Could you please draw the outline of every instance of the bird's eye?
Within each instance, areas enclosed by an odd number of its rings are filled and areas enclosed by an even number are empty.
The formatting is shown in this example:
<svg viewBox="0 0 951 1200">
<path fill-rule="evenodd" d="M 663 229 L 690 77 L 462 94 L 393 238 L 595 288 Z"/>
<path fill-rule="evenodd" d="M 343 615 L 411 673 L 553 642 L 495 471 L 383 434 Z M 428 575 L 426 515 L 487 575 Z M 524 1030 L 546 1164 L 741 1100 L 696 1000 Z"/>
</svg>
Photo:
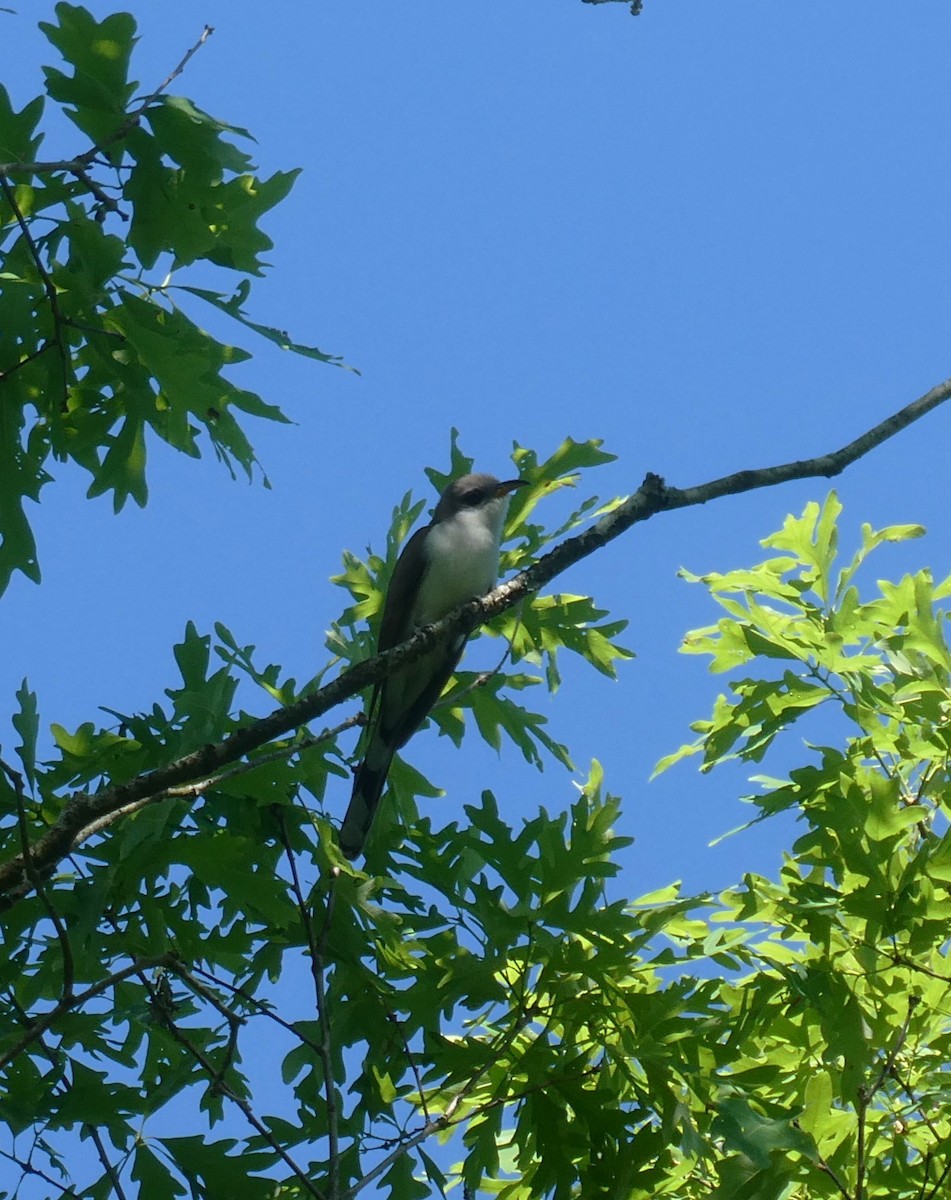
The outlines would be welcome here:
<svg viewBox="0 0 951 1200">
<path fill-rule="evenodd" d="M 474 507 L 480 504 L 482 500 L 482 492 L 475 490 L 466 493 L 462 498 L 465 505 L 470 507 Z"/>
</svg>

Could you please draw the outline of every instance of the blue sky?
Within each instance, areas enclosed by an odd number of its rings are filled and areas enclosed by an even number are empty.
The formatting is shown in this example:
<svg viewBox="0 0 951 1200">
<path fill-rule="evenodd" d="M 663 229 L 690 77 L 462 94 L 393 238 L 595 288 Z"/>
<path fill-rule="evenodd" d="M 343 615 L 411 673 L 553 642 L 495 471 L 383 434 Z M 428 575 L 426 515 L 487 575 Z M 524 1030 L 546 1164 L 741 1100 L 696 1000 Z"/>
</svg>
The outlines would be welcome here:
<svg viewBox="0 0 951 1200">
<path fill-rule="evenodd" d="M 131 4 L 142 34 L 133 74 L 151 91 L 209 23 L 217 30 L 171 90 L 255 134 L 261 171 L 304 167 L 290 199 L 267 218 L 273 272 L 253 289 L 250 313 L 357 365 L 359 377 L 261 346 L 234 378 L 285 409 L 295 426 L 251 429 L 274 490 L 232 483 L 211 458 L 198 464 L 152 446 L 150 506 L 113 517 L 108 500 L 85 501 L 86 479 L 64 468 L 35 511 L 44 581 L 40 589 L 19 578 L 0 604 L 0 694 L 11 698 L 24 674 L 38 692 L 43 719 L 73 727 L 104 705 L 123 711 L 146 708 L 175 678 L 171 649 L 189 618 L 207 632 L 216 619 L 301 680 L 323 662 L 322 639 L 343 595 L 328 583 L 345 548 L 381 547 L 392 506 L 407 489 L 431 497 L 422 468 L 446 465 L 451 426 L 480 468 L 505 476 L 513 439 L 546 455 L 566 437 L 601 438 L 619 460 L 590 477 L 601 496 L 631 491 L 649 470 L 680 486 L 833 449 L 951 374 L 947 200 L 951 7 L 932 0 L 911 5 L 695 3 L 649 0 L 636 20 L 622 4 L 587 6 L 576 0 L 480 0 L 479 4 L 168 0 Z M 568 670 L 560 693 L 537 699 L 580 765 L 600 757 L 610 790 L 624 797 L 624 890 L 632 897 L 681 877 L 692 891 L 728 885 L 749 869 L 773 875 L 790 828 L 766 826 L 710 850 L 709 839 L 743 821 L 744 770 L 703 779 L 689 763 L 648 785 L 655 760 L 682 744 L 724 683 L 675 650 L 685 630 L 717 619 L 704 592 L 677 579 L 676 569 L 725 570 L 758 560 L 758 541 L 829 485 L 815 480 L 660 517 L 568 572 L 558 590 L 586 592 L 632 625 L 623 641 L 638 653 L 614 684 L 587 670 Z M 867 581 L 929 563 L 939 577 L 951 571 L 951 529 L 945 475 L 950 414 L 941 410 L 849 470 L 838 483 L 846 528 L 917 520 L 930 528 L 928 540 L 879 554 Z M 408 754 L 449 792 L 437 805 L 454 814 L 490 785 L 513 816 L 569 806 L 575 791 L 555 767 L 538 777 L 509 749 L 500 760 L 471 744 L 460 753 L 430 732 L 412 743 Z M 40 63 L 55 60 L 34 27 L 54 6 L 33 0 L 2 20 L 4 82 L 19 107 L 41 89 Z M 51 156 L 83 148 L 78 133 L 56 125 L 43 151 Z M 475 648 L 469 664 L 493 661 L 495 645 Z M 90 1 L 98 16 L 122 6 Z"/>
</svg>

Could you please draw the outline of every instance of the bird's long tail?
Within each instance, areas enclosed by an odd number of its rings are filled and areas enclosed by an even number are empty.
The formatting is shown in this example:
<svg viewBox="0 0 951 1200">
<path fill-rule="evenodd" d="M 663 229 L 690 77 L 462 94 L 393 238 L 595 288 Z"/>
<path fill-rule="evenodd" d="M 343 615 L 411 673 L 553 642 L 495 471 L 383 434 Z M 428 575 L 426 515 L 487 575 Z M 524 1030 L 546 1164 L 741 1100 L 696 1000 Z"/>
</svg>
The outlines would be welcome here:
<svg viewBox="0 0 951 1200">
<path fill-rule="evenodd" d="M 356 772 L 352 796 L 339 833 L 340 845 L 346 857 L 352 860 L 361 853 L 383 791 L 395 747 L 377 733 L 370 742 L 364 758 Z"/>
</svg>

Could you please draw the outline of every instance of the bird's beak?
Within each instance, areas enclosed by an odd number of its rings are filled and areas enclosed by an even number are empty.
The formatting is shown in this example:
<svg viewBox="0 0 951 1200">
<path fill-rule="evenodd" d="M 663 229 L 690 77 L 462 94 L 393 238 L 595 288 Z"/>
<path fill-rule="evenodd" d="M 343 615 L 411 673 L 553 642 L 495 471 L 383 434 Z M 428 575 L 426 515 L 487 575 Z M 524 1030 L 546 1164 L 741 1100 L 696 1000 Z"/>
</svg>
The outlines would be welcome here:
<svg viewBox="0 0 951 1200">
<path fill-rule="evenodd" d="M 500 498 L 506 496 L 516 489 L 521 487 L 528 486 L 528 481 L 520 479 L 505 481 L 500 483 L 495 490 L 495 497 Z"/>
</svg>

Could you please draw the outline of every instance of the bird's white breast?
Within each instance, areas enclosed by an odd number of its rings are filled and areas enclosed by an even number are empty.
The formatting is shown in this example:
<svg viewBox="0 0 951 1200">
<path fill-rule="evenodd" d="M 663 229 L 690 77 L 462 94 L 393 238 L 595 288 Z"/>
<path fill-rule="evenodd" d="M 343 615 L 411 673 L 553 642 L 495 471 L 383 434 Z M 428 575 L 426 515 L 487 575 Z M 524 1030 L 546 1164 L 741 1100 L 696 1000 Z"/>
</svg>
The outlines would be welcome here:
<svg viewBox="0 0 951 1200">
<path fill-rule="evenodd" d="M 490 501 L 480 508 L 459 510 L 452 517 L 433 526 L 428 533 L 424 549 L 428 565 L 413 611 L 413 624 L 420 625 L 432 623 L 465 601 L 484 594 L 491 590 L 497 580 L 501 532 L 508 504 L 507 496 Z"/>
</svg>

